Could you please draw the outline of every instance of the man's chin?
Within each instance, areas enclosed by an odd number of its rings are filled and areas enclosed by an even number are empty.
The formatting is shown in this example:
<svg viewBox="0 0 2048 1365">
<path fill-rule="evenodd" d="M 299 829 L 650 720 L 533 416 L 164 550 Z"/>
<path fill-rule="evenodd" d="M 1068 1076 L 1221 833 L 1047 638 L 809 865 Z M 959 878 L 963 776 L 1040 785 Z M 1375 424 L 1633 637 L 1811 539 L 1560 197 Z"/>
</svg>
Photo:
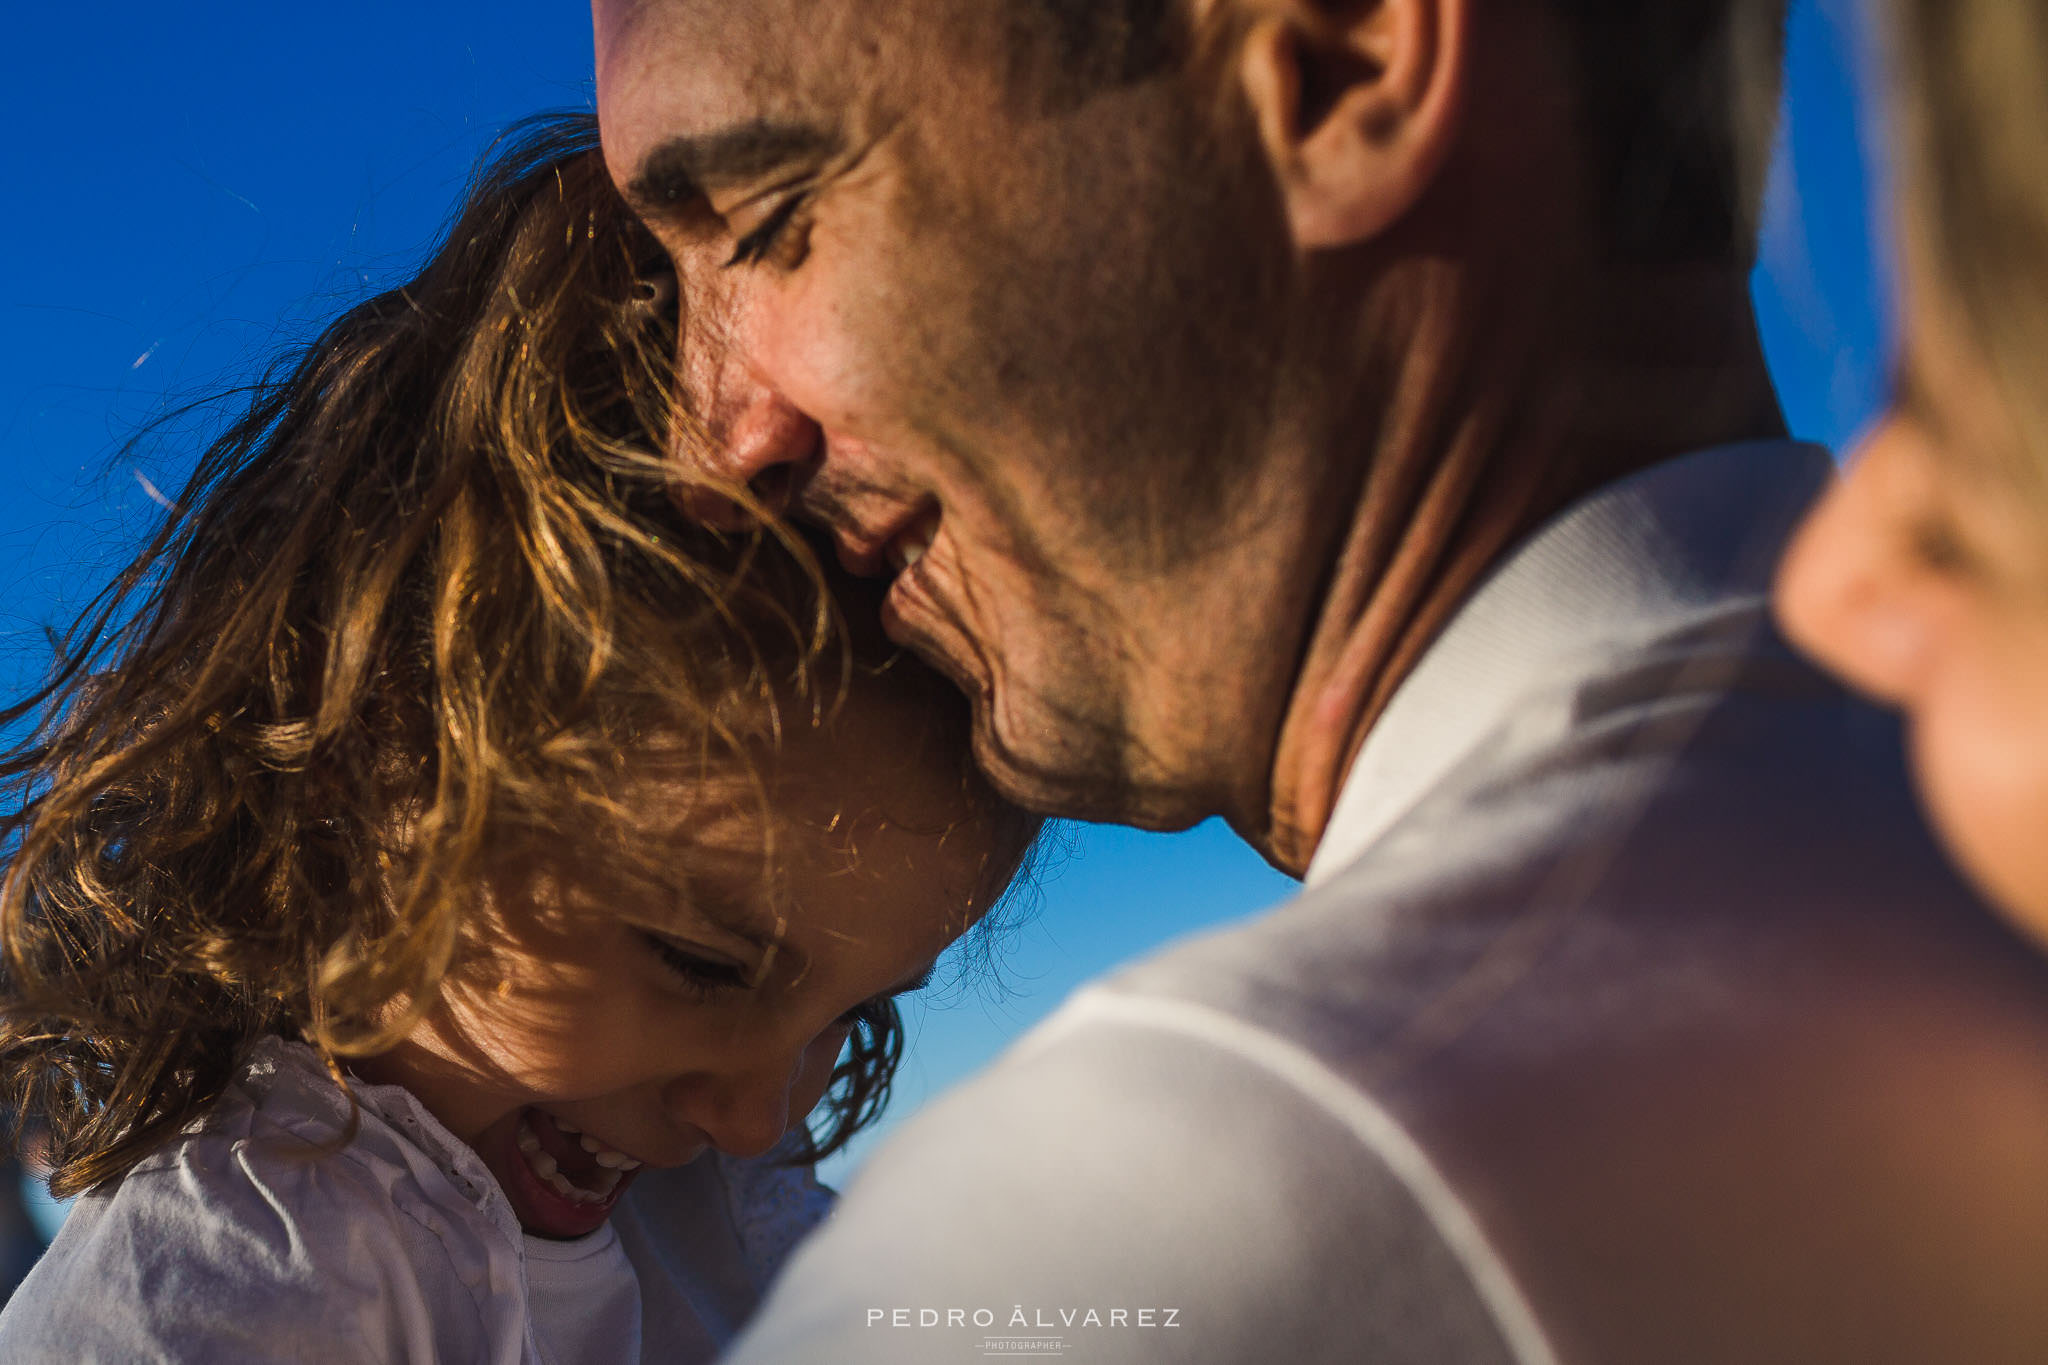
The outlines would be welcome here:
<svg viewBox="0 0 2048 1365">
<path fill-rule="evenodd" d="M 898 574 L 881 602 L 880 616 L 883 633 L 892 642 L 908 650 L 947 679 L 974 703 L 978 713 L 992 695 L 992 669 L 971 635 L 952 612 L 944 609 L 925 589 L 921 576 L 914 567 Z"/>
<path fill-rule="evenodd" d="M 973 751 L 977 765 L 1002 797 L 1033 813 L 1055 818 L 1124 825 L 1157 832 L 1185 830 L 1216 812 L 1204 808 L 1185 784 L 1143 784 L 1133 778 L 1122 733 L 1098 720 L 1070 712 L 1063 717 L 1052 707 L 1019 706 L 1004 686 L 996 685 L 985 699 L 977 695 L 973 707 Z"/>
<path fill-rule="evenodd" d="M 1185 784 L 1135 782 L 1127 758 L 1132 750 L 1123 708 L 1110 698 L 1107 688 L 1078 673 L 1055 673 L 1056 686 L 1035 686 L 999 664 L 998 657 L 928 590 L 924 575 L 912 570 L 899 574 L 882 603 L 884 634 L 941 674 L 970 700 L 975 761 L 998 792 L 1023 809 L 1053 817 L 1124 824 L 1159 831 L 1185 829 L 1213 812 L 1196 809 Z M 1056 656 L 1051 649 L 1039 649 L 1034 662 L 1044 663 Z"/>
<path fill-rule="evenodd" d="M 1075 764 L 1078 755 L 1066 752 L 1058 727 L 1010 704 L 1011 690 L 999 684 L 996 671 L 964 632 L 948 620 L 938 629 L 929 629 L 930 615 L 900 611 L 894 592 L 884 604 L 883 626 L 889 638 L 921 659 L 967 697 L 970 708 L 972 745 L 976 764 L 1003 798 L 1036 814 L 1079 819 L 1111 819 L 1115 816 L 1088 813 L 1099 807 L 1106 810 L 1116 804 L 1113 794 L 1121 786 L 1113 765 Z"/>
<path fill-rule="evenodd" d="M 1084 769 L 1067 762 L 1047 762 L 991 737 L 980 724 L 976 724 L 975 761 L 994 788 L 1015 805 L 1042 816 L 1092 823 L 1109 823 L 1160 833 L 1185 831 L 1214 814 L 1177 788 L 1141 788 L 1119 767 L 1107 763 Z"/>
</svg>

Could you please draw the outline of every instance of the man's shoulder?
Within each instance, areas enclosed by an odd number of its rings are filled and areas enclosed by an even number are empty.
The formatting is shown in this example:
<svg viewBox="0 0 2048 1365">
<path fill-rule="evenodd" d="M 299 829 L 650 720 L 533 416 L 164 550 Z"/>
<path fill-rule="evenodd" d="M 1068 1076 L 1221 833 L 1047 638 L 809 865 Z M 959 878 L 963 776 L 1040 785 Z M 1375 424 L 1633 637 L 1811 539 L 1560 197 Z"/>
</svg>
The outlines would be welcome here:
<svg viewBox="0 0 2048 1365">
<path fill-rule="evenodd" d="M 2048 985 L 2048 967 L 1958 879 L 1928 830 L 1911 789 L 1899 724 L 1811 670 L 1755 618 L 1734 614 L 1635 645 L 1540 686 L 1348 865 L 1256 920 L 1179 943 L 1111 977 L 1107 990 L 1207 1004 L 1384 1074 L 1420 1041 L 1493 1015 L 1517 1016 L 1519 1044 L 1546 1053 L 1619 1009 L 1641 1034 L 1658 1020 L 1724 1021 L 1795 986 L 1800 975 L 1925 977 L 1926 953 L 1986 978 Z"/>
<path fill-rule="evenodd" d="M 1953 1331 L 1962 1305 L 1975 1304 L 1978 1359 L 2021 1359 L 2048 1346 L 2024 1285 L 2048 1274 L 2048 964 L 1956 880 L 1916 811 L 1897 724 L 1819 679 L 1765 638 L 1724 654 L 1722 676 L 1702 687 L 1696 647 L 1630 650 L 1539 703 L 1553 714 L 1475 754 L 1346 870 L 1250 925 L 1173 948 L 1110 983 L 1126 1001 L 1207 1010 L 1305 1055 L 1384 1109 L 1474 1210 L 1569 1359 L 1805 1358 L 1907 1359 Z"/>
<path fill-rule="evenodd" d="M 1310 1058 L 1197 1008 L 1150 1000 L 1124 1015 L 1121 998 L 1097 993 L 1077 1000 L 986 1072 L 929 1106 L 872 1157 L 832 1220 L 801 1249 L 734 1361 L 922 1362 L 1025 1349 L 1118 1362 L 1280 1360 L 1542 1365 L 1550 1360 L 1538 1332 L 1469 1220 L 1410 1142 L 1352 1086 L 1324 1075 Z"/>
</svg>

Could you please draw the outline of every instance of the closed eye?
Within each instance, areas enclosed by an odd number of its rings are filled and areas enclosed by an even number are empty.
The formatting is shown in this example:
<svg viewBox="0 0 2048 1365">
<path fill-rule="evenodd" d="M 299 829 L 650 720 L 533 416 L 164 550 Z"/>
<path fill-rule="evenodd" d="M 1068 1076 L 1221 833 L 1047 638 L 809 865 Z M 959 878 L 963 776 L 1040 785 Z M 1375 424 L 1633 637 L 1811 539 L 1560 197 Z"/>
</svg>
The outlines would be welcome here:
<svg viewBox="0 0 2048 1365">
<path fill-rule="evenodd" d="M 771 251 L 808 200 L 807 193 L 799 192 L 790 195 L 757 226 L 737 242 L 733 254 L 725 263 L 725 269 L 757 263 Z"/>
<path fill-rule="evenodd" d="M 655 933 L 642 931 L 641 937 L 670 974 L 689 991 L 706 998 L 749 989 L 753 983 L 746 969 L 733 962 L 704 955 Z"/>
<path fill-rule="evenodd" d="M 853 1024 L 863 1012 L 892 1002 L 901 997 L 921 991 L 929 985 L 935 969 L 935 964 L 925 968 L 916 978 L 893 987 L 866 1000 L 841 1016 L 841 1023 Z"/>
</svg>

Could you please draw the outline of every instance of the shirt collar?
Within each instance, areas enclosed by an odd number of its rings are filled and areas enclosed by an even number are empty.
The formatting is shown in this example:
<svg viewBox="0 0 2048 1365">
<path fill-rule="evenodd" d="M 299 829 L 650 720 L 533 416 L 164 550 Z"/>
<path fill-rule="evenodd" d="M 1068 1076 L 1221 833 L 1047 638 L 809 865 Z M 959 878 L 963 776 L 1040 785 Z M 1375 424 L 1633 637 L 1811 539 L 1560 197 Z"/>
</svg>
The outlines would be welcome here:
<svg viewBox="0 0 2048 1365">
<path fill-rule="evenodd" d="M 282 1086 L 291 1087 L 290 1108 L 324 1117 L 341 1132 L 352 1119 L 358 1124 L 351 1145 L 367 1159 L 378 1159 L 403 1169 L 414 1166 L 413 1153 L 433 1165 L 468 1204 L 486 1216 L 515 1247 L 521 1246 L 523 1231 L 513 1207 L 479 1155 L 442 1125 L 408 1089 L 395 1084 L 371 1084 L 351 1075 L 348 1079 L 361 1113 L 354 1113 L 318 1052 L 303 1042 L 270 1035 L 255 1042 L 238 1079 L 243 1088 L 261 1104 Z"/>
<path fill-rule="evenodd" d="M 1831 463 L 1824 448 L 1787 440 L 1715 447 L 1671 460 L 1602 488 L 1558 514 L 1505 556 L 1446 626 L 1393 697 L 1350 768 L 1305 880 L 1313 887 L 1346 868 L 1462 760 L 1534 685 L 1556 680 L 1561 669 L 1587 670 L 1675 618 L 1710 601 L 1767 594 L 1775 565 L 1798 519 L 1829 478 Z"/>
</svg>

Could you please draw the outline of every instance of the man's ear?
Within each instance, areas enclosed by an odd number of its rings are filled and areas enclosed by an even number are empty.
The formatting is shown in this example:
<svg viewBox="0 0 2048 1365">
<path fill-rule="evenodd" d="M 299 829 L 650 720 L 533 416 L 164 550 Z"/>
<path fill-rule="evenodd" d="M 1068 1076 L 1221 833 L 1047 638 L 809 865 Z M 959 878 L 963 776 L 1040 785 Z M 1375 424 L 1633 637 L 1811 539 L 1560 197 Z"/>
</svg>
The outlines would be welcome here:
<svg viewBox="0 0 2048 1365">
<path fill-rule="evenodd" d="M 1370 239 L 1404 216 L 1435 180 L 1461 114 L 1470 0 L 1266 0 L 1248 24 L 1238 51 L 1241 78 L 1284 199 L 1296 243 L 1303 250 L 1339 248 Z"/>
</svg>

